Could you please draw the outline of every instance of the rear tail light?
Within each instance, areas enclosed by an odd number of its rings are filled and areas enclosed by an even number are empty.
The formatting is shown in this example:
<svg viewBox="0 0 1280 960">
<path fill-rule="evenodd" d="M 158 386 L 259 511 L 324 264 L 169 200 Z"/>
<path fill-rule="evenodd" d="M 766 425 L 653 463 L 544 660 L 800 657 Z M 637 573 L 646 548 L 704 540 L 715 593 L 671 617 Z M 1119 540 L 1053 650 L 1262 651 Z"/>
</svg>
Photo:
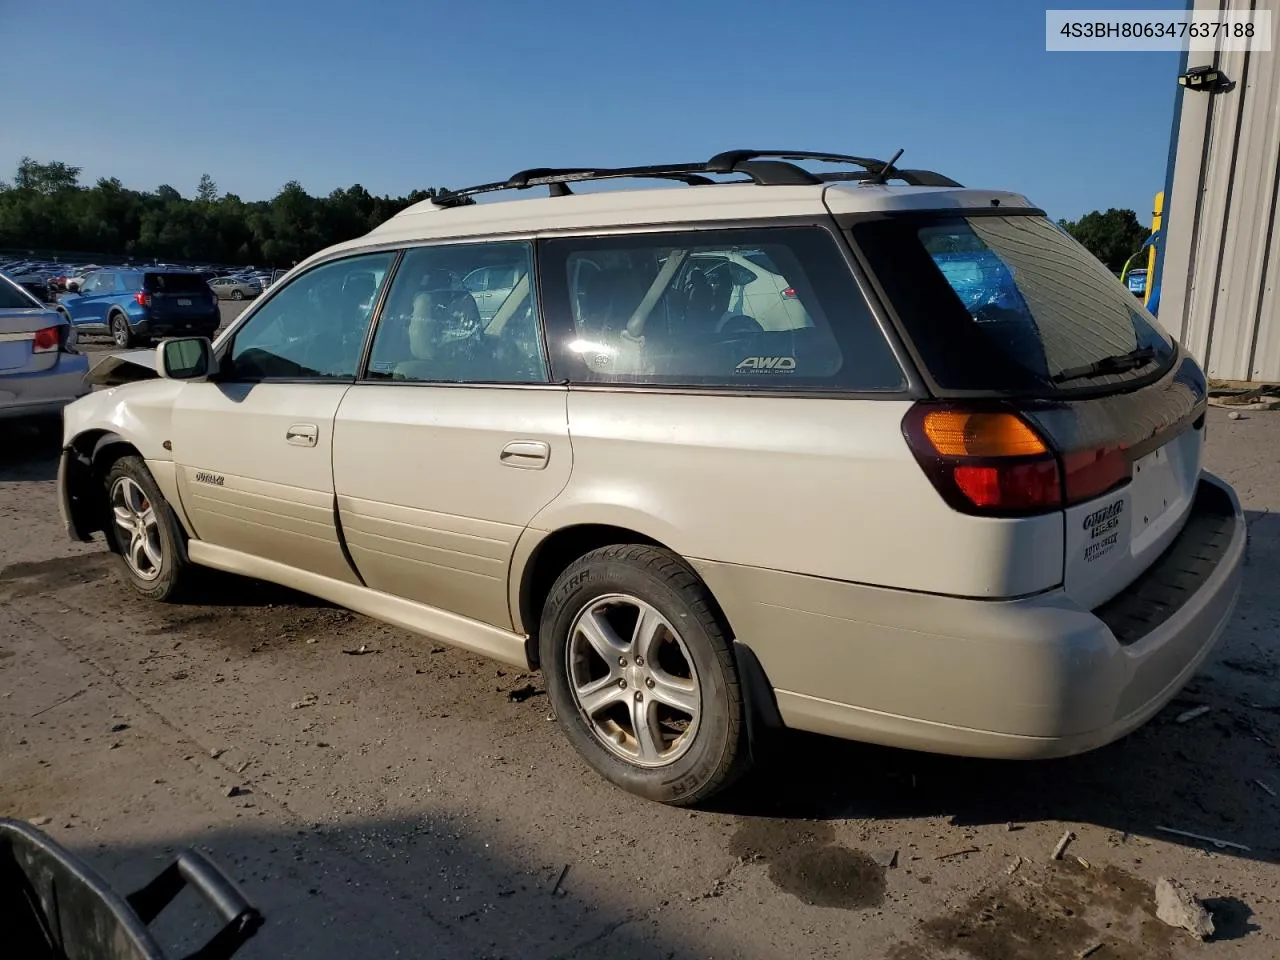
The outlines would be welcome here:
<svg viewBox="0 0 1280 960">
<path fill-rule="evenodd" d="M 59 326 L 40 329 L 34 333 L 32 343 L 32 353 L 45 353 L 58 350 L 63 342 L 63 335 Z"/>
<path fill-rule="evenodd" d="M 789 299 L 794 299 L 798 296 L 796 290 L 792 287 L 787 287 L 782 292 L 782 297 Z"/>
<path fill-rule="evenodd" d="M 134 300 L 141 306 L 149 308 L 151 306 L 152 302 L 151 294 L 145 291 L 140 291 L 134 294 Z"/>
<path fill-rule="evenodd" d="M 1130 479 L 1130 463 L 1124 447 L 1114 446 L 1061 453 L 1053 449 L 1043 435 L 1020 413 L 1006 409 L 972 409 L 954 406 L 921 404 L 911 408 L 904 421 L 904 433 L 918 462 L 945 500 L 960 512 L 996 516 L 1022 516 L 1054 511 L 1098 496 Z"/>
</svg>

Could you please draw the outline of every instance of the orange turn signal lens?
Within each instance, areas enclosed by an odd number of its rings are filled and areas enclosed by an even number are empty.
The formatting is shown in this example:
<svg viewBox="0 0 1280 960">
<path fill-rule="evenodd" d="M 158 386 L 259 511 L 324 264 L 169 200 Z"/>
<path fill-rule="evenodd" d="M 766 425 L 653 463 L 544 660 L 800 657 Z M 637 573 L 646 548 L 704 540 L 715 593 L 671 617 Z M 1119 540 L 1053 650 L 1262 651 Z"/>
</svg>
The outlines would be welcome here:
<svg viewBox="0 0 1280 960">
<path fill-rule="evenodd" d="M 958 457 L 1014 457 L 1043 455 L 1048 453 L 1047 447 L 1031 427 L 1016 414 L 1004 412 L 967 412 L 952 410 L 931 410 L 923 418 L 923 432 L 938 455 Z"/>
</svg>

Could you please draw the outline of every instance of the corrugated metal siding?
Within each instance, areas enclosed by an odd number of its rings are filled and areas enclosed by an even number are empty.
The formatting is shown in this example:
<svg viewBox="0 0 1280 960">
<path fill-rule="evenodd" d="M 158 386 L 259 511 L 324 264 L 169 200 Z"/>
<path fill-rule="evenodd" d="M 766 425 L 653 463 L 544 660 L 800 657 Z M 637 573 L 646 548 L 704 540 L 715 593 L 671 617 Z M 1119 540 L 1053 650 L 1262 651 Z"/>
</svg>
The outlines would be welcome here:
<svg viewBox="0 0 1280 960">
<path fill-rule="evenodd" d="M 1230 92 L 1218 94 L 1187 93 L 1183 99 L 1173 192 L 1169 203 L 1168 232 L 1162 282 L 1161 320 L 1203 361 L 1210 376 L 1223 379 L 1280 381 L 1280 321 L 1274 287 L 1280 274 L 1280 238 L 1277 234 L 1277 181 L 1280 168 L 1280 72 L 1275 53 L 1221 52 L 1216 55 L 1191 53 L 1190 67 L 1213 63 L 1238 85 Z M 1197 0 L 1196 9 L 1251 9 L 1249 0 Z"/>
</svg>

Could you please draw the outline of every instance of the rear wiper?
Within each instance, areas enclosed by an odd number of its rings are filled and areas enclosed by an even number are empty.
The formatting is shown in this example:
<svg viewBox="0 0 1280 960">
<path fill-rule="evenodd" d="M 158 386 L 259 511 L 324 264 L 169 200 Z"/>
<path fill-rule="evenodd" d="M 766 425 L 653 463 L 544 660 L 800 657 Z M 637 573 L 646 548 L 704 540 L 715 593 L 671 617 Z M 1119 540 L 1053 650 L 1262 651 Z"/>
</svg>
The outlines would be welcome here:
<svg viewBox="0 0 1280 960">
<path fill-rule="evenodd" d="M 1064 369 L 1050 378 L 1055 383 L 1061 383 L 1100 375 L 1126 372 L 1146 365 L 1155 358 L 1155 349 L 1148 346 L 1137 348 L 1126 353 L 1106 356 L 1084 365 Z"/>
</svg>

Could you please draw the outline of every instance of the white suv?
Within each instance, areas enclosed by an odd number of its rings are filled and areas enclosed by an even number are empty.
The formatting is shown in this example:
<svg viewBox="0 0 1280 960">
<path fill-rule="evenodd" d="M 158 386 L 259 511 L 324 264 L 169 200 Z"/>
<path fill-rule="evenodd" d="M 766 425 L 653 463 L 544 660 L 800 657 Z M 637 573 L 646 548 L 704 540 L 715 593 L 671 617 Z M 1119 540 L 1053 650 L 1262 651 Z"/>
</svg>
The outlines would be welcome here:
<svg viewBox="0 0 1280 960">
<path fill-rule="evenodd" d="M 1239 585 L 1246 529 L 1233 491 L 1201 470 L 1206 388 L 1200 368 L 1115 278 L 1021 195 L 963 188 L 939 175 L 843 155 L 734 151 L 701 163 L 610 170 L 532 171 L 414 205 L 363 237 L 321 252 L 294 269 L 216 340 L 172 339 L 156 348 L 156 378 L 96 392 L 68 408 L 59 485 L 67 530 L 80 540 L 102 531 L 134 587 L 157 600 L 178 596 L 198 564 L 275 581 L 504 662 L 541 668 L 563 732 L 592 766 L 618 785 L 661 802 L 695 803 L 743 772 L 761 733 L 771 725 L 960 755 L 1020 758 L 1078 753 L 1123 736 L 1158 711 L 1196 671 L 1230 616 Z M 686 183 L 674 189 L 571 193 L 575 181 L 656 176 Z M 552 196 L 508 203 L 467 203 L 472 195 L 544 185 Z M 460 278 L 482 276 L 507 292 L 482 307 Z M 804 160 L 846 163 L 854 172 L 813 174 Z"/>
</svg>

